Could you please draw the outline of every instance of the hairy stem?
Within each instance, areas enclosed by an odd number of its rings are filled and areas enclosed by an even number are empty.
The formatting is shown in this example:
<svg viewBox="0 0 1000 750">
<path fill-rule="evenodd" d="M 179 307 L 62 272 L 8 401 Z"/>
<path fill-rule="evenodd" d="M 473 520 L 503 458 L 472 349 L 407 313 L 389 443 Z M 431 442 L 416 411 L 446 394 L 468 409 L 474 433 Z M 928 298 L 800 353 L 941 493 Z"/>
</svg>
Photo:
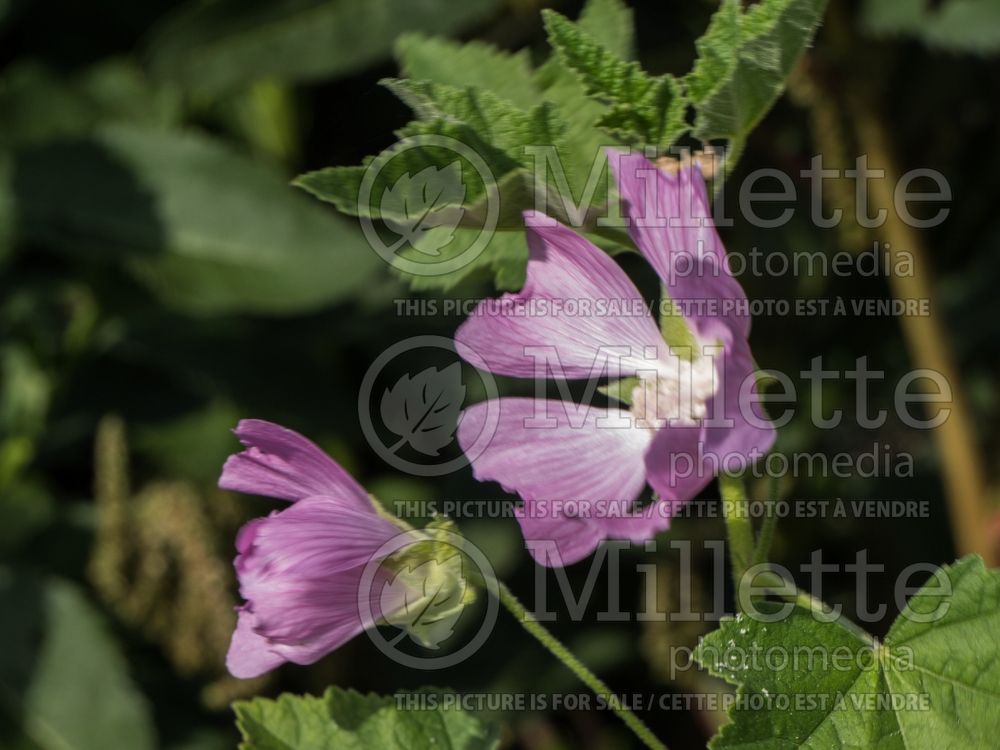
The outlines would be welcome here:
<svg viewBox="0 0 1000 750">
<path fill-rule="evenodd" d="M 622 705 L 616 696 L 605 683 L 592 672 L 529 612 L 525 608 L 504 583 L 496 580 L 499 600 L 527 631 L 595 693 L 605 699 L 608 705 L 646 747 L 656 750 L 667 750 L 666 746 L 660 742 L 641 719 Z"/>
<path fill-rule="evenodd" d="M 834 621 L 870 645 L 874 645 L 875 641 L 873 636 L 841 613 L 837 612 L 823 601 L 800 589 L 794 587 L 790 581 L 771 571 L 761 571 L 754 576 L 756 583 L 761 586 L 770 589 L 776 594 L 802 608 L 822 616 L 823 621 Z M 789 588 L 794 588 L 794 592 L 786 593 Z"/>
<path fill-rule="evenodd" d="M 772 496 L 759 531 L 752 555 L 751 565 L 757 565 L 768 561 L 778 518 L 775 506 L 777 499 L 777 478 L 773 478 L 772 483 Z"/>
<path fill-rule="evenodd" d="M 726 525 L 734 586 L 737 593 L 737 604 L 739 600 L 738 594 L 742 580 L 754 557 L 754 544 L 753 531 L 747 505 L 746 492 L 741 478 L 723 474 L 719 478 L 723 515 Z"/>
</svg>

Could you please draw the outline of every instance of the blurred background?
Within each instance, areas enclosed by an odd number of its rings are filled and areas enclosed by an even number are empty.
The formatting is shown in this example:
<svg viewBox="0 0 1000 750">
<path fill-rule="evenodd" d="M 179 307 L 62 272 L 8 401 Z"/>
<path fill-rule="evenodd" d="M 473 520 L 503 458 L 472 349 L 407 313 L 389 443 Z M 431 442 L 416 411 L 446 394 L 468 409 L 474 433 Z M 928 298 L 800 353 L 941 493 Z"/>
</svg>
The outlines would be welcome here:
<svg viewBox="0 0 1000 750">
<path fill-rule="evenodd" d="M 504 615 L 485 649 L 456 667 L 426 676 L 397 666 L 362 637 L 310 668 L 288 668 L 251 683 L 227 678 L 223 664 L 237 601 L 231 565 L 235 529 L 273 504 L 215 490 L 221 463 L 238 445 L 229 431 L 240 417 L 270 418 L 312 437 L 382 500 L 505 498 L 496 485 L 478 485 L 467 468 L 439 479 L 407 476 L 384 464 L 361 433 L 357 392 L 369 364 L 393 342 L 419 334 L 451 335 L 460 317 L 398 315 L 394 301 L 412 294 L 367 245 L 356 222 L 290 185 L 295 174 L 332 165 L 351 165 L 390 145 L 409 113 L 378 81 L 399 74 L 391 52 L 399 35 L 413 32 L 486 41 L 542 60 L 549 53 L 535 0 L 293 0 L 237 2 L 0 1 L 0 746 L 3 750 L 132 749 L 207 750 L 237 745 L 229 702 L 250 695 L 321 691 L 331 683 L 384 694 L 428 682 L 465 691 L 585 691 Z M 794 375 L 820 354 L 830 369 L 850 370 L 862 355 L 887 378 L 870 386 L 871 409 L 890 408 L 888 423 L 873 433 L 848 417 L 838 430 L 817 431 L 809 423 L 809 393 L 800 386 L 797 417 L 781 434 L 778 450 L 819 454 L 909 452 L 915 461 L 910 476 L 784 478 L 777 488 L 783 498 L 927 499 L 930 517 L 789 519 L 779 526 L 773 559 L 794 568 L 820 548 L 828 562 L 847 563 L 864 547 L 887 574 L 874 578 L 869 602 L 892 602 L 894 574 L 914 562 L 945 563 L 957 556 L 949 503 L 995 507 L 991 483 L 998 441 L 996 280 L 1000 271 L 998 116 L 1000 13 L 997 3 L 972 0 L 834 2 L 783 97 L 753 134 L 729 190 L 754 168 L 776 167 L 796 176 L 818 152 L 830 167 L 849 167 L 862 152 L 898 171 L 927 166 L 945 174 L 953 193 L 949 220 L 929 231 L 902 235 L 922 257 L 918 278 L 931 292 L 932 331 L 892 317 L 759 317 L 751 340 L 759 365 Z M 603 575 L 582 623 L 563 617 L 552 626 L 613 688 L 647 694 L 725 689 L 700 672 L 670 675 L 669 647 L 691 644 L 711 623 L 597 623 L 607 584 Z M 888 237 L 855 221 L 853 189 L 832 182 L 827 205 L 848 213 L 839 228 L 819 229 L 810 222 L 805 188 L 793 223 L 766 232 L 739 221 L 722 233 L 731 253 L 859 252 Z M 954 425 L 959 443 L 905 427 L 891 409 L 894 383 L 920 360 L 919 341 L 938 338 L 969 418 Z M 715 3 L 634 2 L 638 59 L 652 72 L 686 73 Z M 506 748 L 630 748 L 632 741 L 610 712 L 560 711 L 501 713 Z M 655 561 L 661 607 L 677 607 L 679 552 L 667 540 L 693 540 L 695 608 L 711 609 L 712 555 L 701 542 L 724 537 L 719 518 L 679 519 L 652 556 L 626 555 L 624 567 Z M 742 279 L 751 299 L 921 297 L 924 290 L 881 277 L 834 278 L 785 275 Z M 530 601 L 536 574 L 513 518 L 460 520 L 459 525 L 490 557 L 499 574 Z M 724 717 L 694 710 L 644 715 L 671 748 L 701 748 Z M 823 598 L 856 609 L 853 574 L 828 576 Z M 843 380 L 825 384 L 824 404 L 854 414 L 855 385 Z M 472 278 L 438 298 L 489 296 L 488 281 Z M 653 296 L 656 282 L 641 262 L 625 257 L 625 268 Z M 639 576 L 623 576 L 622 605 L 635 607 L 642 593 Z M 996 546 L 997 523 L 979 518 L 981 553 Z M 578 592 L 589 570 L 585 563 L 568 571 Z M 581 2 L 552 4 L 574 18 Z M 765 499 L 773 490 L 762 481 L 754 494 Z M 890 603 L 882 631 L 897 613 Z"/>
</svg>

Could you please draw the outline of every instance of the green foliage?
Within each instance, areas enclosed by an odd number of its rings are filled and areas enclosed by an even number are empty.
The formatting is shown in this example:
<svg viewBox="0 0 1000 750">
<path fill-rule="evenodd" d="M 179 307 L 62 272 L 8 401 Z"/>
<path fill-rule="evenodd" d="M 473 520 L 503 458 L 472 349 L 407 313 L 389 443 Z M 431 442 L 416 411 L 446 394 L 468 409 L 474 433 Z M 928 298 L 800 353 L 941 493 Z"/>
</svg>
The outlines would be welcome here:
<svg viewBox="0 0 1000 750">
<path fill-rule="evenodd" d="M 350 214 L 408 224 L 413 218 L 405 209 L 405 202 L 386 199 L 405 182 L 422 188 L 434 183 L 439 190 L 431 207 L 436 212 L 470 206 L 470 211 L 461 213 L 465 224 L 474 226 L 482 224 L 481 208 L 486 200 L 488 192 L 515 172 L 520 166 L 497 145 L 485 140 L 497 131 L 486 124 L 493 123 L 507 132 L 497 137 L 501 144 L 530 128 L 531 119 L 488 94 L 478 95 L 473 91 L 461 92 L 432 84 L 412 84 L 390 81 L 390 88 L 430 115 L 429 121 L 412 124 L 399 142 L 360 167 L 336 167 L 303 174 L 294 183 Z M 457 142 L 481 157 L 481 164 L 462 157 L 449 144 Z M 443 189 L 455 164 L 461 168 L 454 183 Z M 451 113 L 464 111 L 473 123 L 460 122 Z M 365 174 L 375 178 L 366 185 Z M 361 203 L 363 189 L 368 199 Z"/>
<path fill-rule="evenodd" d="M 175 124 L 180 115 L 179 106 L 175 92 L 152 86 L 140 68 L 128 59 L 109 59 L 69 76 L 62 76 L 35 62 L 19 62 L 6 71 L 0 90 L 0 147 L 13 147 L 21 144 L 42 142 L 60 136 L 85 134 L 106 119 L 125 121 L 153 128 L 165 128 Z"/>
<path fill-rule="evenodd" d="M 13 181 L 20 235 L 76 257 L 95 256 L 119 261 L 171 307 L 199 314 L 246 311 L 282 314 L 311 310 L 348 297 L 379 267 L 378 259 L 346 223 L 289 191 L 284 181 L 268 167 L 254 163 L 207 137 L 122 126 L 103 128 L 89 138 L 58 140 L 16 152 Z"/>
<path fill-rule="evenodd" d="M 544 17 L 549 39 L 564 65 L 579 77 L 587 94 L 607 104 L 611 109 L 598 120 L 599 125 L 624 142 L 638 146 L 672 143 L 687 128 L 684 120 L 686 101 L 675 78 L 670 75 L 651 77 L 636 63 L 623 60 L 607 49 L 576 25 L 554 11 L 544 11 Z"/>
<path fill-rule="evenodd" d="M 101 619 L 76 586 L 58 579 L 41 579 L 0 568 L 0 636 L 4 645 L 0 652 L 0 708 L 38 750 L 106 750 L 112 737 L 117 746 L 146 750 L 155 747 L 155 737 L 149 707 L 132 684 L 122 655 Z"/>
<path fill-rule="evenodd" d="M 457 750 L 489 750 L 498 746 L 496 728 L 457 708 L 442 705 L 450 694 L 426 689 L 410 695 L 420 708 L 416 710 L 399 709 L 395 698 L 360 693 L 333 687 L 321 697 L 284 695 L 276 700 L 259 699 L 235 704 L 238 725 L 243 735 L 242 750 L 360 750 L 370 748 L 382 750 L 421 750 L 433 748 L 453 748 Z M 401 700 L 406 701 L 407 695 L 403 693 Z"/>
<path fill-rule="evenodd" d="M 863 639 L 840 624 L 817 621 L 810 612 L 796 608 L 789 617 L 766 623 L 744 615 L 723 622 L 720 629 L 705 637 L 694 656 L 714 674 L 739 686 L 732 720 L 712 742 L 710 747 L 809 748 L 848 747 L 911 750 L 990 746 L 1000 730 L 1000 716 L 994 708 L 1000 695 L 1000 656 L 996 634 L 1000 628 L 1000 571 L 986 569 L 981 559 L 972 555 L 944 568 L 910 600 L 882 643 Z M 773 668 L 774 654 L 784 655 L 785 669 Z M 776 615 L 777 604 L 768 608 Z"/>
<path fill-rule="evenodd" d="M 382 213 L 377 198 L 408 174 L 434 174 L 456 159 L 453 152 L 419 146 L 414 134 L 445 133 L 482 156 L 492 174 L 499 199 L 500 229 L 520 229 L 520 213 L 540 207 L 557 219 L 593 230 L 595 219 L 609 210 L 608 181 L 603 149 L 616 142 L 637 147 L 668 148 L 691 127 L 686 118 L 691 104 L 698 110 L 693 129 L 700 139 L 728 138 L 738 147 L 780 93 L 791 68 L 819 23 L 826 0 L 766 0 L 743 13 L 738 2 L 724 2 L 698 46 L 700 58 L 691 73 L 681 81 L 670 75 L 651 76 L 630 59 L 633 53 L 632 13 L 618 0 L 591 0 L 575 23 L 552 11 L 543 11 L 549 40 L 555 54 L 533 72 L 525 52 L 509 54 L 478 41 L 463 45 L 412 34 L 401 38 L 395 50 L 406 79 L 384 82 L 419 118 L 401 131 L 402 142 L 357 167 L 334 167 L 303 175 L 296 183 L 352 215 L 399 221 Z M 519 288 L 527 255 L 495 235 L 483 252 L 459 268 L 438 274 L 402 273 L 416 289 L 449 288 L 486 269 L 500 289 Z M 407 267 L 422 255 L 434 255 L 439 261 L 459 257 L 476 239 L 460 230 L 423 234 L 413 243 L 404 234 L 397 253 Z M 481 176 L 472 176 L 463 159 L 462 176 L 467 188 L 460 202 L 441 204 L 434 209 L 465 209 L 456 226 L 481 228 L 488 196 Z M 376 169 L 374 200 L 358 205 L 365 173 Z"/>
<path fill-rule="evenodd" d="M 513 104 L 520 109 L 528 110 L 538 102 L 532 79 L 532 69 L 528 52 L 507 53 L 483 42 L 473 41 L 463 44 L 444 39 L 409 33 L 401 36 L 395 45 L 394 52 L 403 75 L 415 81 L 427 81 L 454 88 L 477 90 L 490 93 Z"/>
<path fill-rule="evenodd" d="M 1000 47 L 1000 5 L 993 0 L 950 0 L 933 4 L 925 0 L 867 0 L 863 5 L 862 22 L 868 32 L 877 35 L 904 35 L 918 38 L 931 47 L 949 51 L 974 53 L 984 55 L 995 53 Z"/>
<path fill-rule="evenodd" d="M 283 0 L 279 2 L 224 0 L 212 3 L 190 2 L 162 23 L 149 48 L 151 68 L 159 79 L 179 84 L 198 94 L 217 95 L 267 77 L 287 81 L 301 81 L 346 74 L 375 62 L 388 53 L 400 32 L 422 30 L 449 33 L 483 20 L 497 5 L 497 0 L 471 0 L 453 5 L 430 0 Z"/>
<path fill-rule="evenodd" d="M 520 212 L 540 206 L 553 216 L 576 223 L 566 206 L 581 206 L 585 217 L 606 203 L 606 175 L 601 148 L 606 142 L 598 123 L 608 108 L 587 98 L 576 76 L 555 57 L 533 72 L 526 53 L 507 54 L 479 41 L 463 45 L 417 35 L 406 35 L 395 47 L 402 69 L 411 79 L 384 82 L 419 118 L 400 133 L 411 138 L 366 161 L 362 167 L 334 167 L 301 176 L 296 183 L 348 213 L 400 221 L 398 216 L 381 217 L 379 196 L 407 174 L 419 174 L 430 168 L 440 170 L 456 159 L 454 152 L 419 146 L 421 134 L 444 134 L 473 149 L 486 163 L 496 182 L 499 228 L 521 232 Z M 499 289 L 518 289 L 523 282 L 527 253 L 523 238 L 494 233 L 483 252 L 466 265 L 449 273 L 420 275 L 403 274 L 414 289 L 450 289 L 467 278 L 488 272 Z M 400 258 L 419 262 L 431 246 L 437 263 L 460 255 L 477 239 L 484 215 L 486 191 L 482 179 L 461 159 L 467 188 L 458 230 L 442 238 L 442 231 L 431 232 L 399 252 Z M 599 43 L 623 56 L 632 49 L 631 14 L 618 0 L 595 0 L 585 10 L 579 26 Z M 373 192 L 375 199 L 364 206 L 357 205 L 364 172 L 371 165 L 379 169 Z M 537 169 L 535 148 L 550 149 L 559 164 L 548 164 L 544 171 Z M 596 163 L 597 181 L 587 186 Z"/>
<path fill-rule="evenodd" d="M 706 34 L 697 41 L 698 60 L 685 82 L 689 96 L 697 112 L 693 133 L 702 140 L 726 138 L 739 150 L 749 133 L 766 113 L 784 88 L 786 79 L 802 52 L 810 43 L 826 7 L 826 0 L 765 0 L 742 11 L 740 0 L 723 0 L 722 6 L 712 19 Z"/>
</svg>

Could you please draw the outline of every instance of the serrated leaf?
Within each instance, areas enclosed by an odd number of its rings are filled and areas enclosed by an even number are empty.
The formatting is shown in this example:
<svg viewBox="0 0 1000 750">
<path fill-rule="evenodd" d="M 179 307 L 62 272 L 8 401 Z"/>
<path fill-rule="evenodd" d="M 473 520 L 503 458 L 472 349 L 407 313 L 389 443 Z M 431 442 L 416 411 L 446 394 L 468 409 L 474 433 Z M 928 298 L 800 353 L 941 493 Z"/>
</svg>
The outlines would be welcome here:
<svg viewBox="0 0 1000 750">
<path fill-rule="evenodd" d="M 157 746 L 151 711 L 129 677 L 126 662 L 97 612 L 75 585 L 58 579 L 41 579 L 0 569 L 0 632 L 4 645 L 0 652 L 0 702 L 13 713 L 23 732 L 39 750 L 106 750 L 111 737 L 117 746 L 146 750 Z"/>
<path fill-rule="evenodd" d="M 460 162 L 456 161 L 445 167 L 437 168 L 430 166 L 414 175 L 403 175 L 382 193 L 380 207 L 381 216 L 392 217 L 403 215 L 404 219 L 386 218 L 386 222 L 393 231 L 400 235 L 400 242 L 408 242 L 421 252 L 434 256 L 440 255 L 440 248 L 449 243 L 464 211 L 461 207 L 467 190 L 462 182 Z M 426 235 L 432 229 L 440 229 L 433 243 L 428 242 Z"/>
<path fill-rule="evenodd" d="M 564 126 L 548 103 L 535 104 L 525 111 L 489 91 L 468 86 L 460 88 L 427 80 L 387 79 L 381 82 L 408 105 L 421 120 L 451 120 L 468 126 L 484 141 L 499 149 L 520 165 L 526 165 L 525 146 L 552 143 L 557 140 Z"/>
<path fill-rule="evenodd" d="M 692 71 L 683 81 L 697 112 L 693 133 L 701 139 L 725 138 L 741 144 L 784 89 L 786 80 L 798 58 L 811 41 L 825 10 L 827 0 L 763 0 L 742 12 L 740 0 L 723 0 L 721 7 L 713 17 L 705 34 L 696 42 L 699 58 Z"/>
<path fill-rule="evenodd" d="M 498 231 L 490 236 L 483 250 L 474 261 L 453 272 L 439 275 L 433 273 L 417 274 L 399 271 L 413 290 L 450 290 L 472 277 L 481 277 L 485 281 L 491 281 L 500 290 L 519 290 L 524 282 L 528 257 L 527 243 L 523 232 L 511 231 Z M 454 239 L 442 249 L 438 261 L 442 262 L 458 256 L 476 240 L 479 234 L 478 230 L 458 228 L 455 233 Z M 408 249 L 400 253 L 401 257 L 413 261 L 420 253 L 415 249 Z"/>
<path fill-rule="evenodd" d="M 387 55 L 400 32 L 423 30 L 446 34 L 460 30 L 487 17 L 498 5 L 497 0 L 471 0 L 457 4 L 436 0 L 282 0 L 278 2 L 219 0 L 210 3 L 192 2 L 180 8 L 157 28 L 148 52 L 155 76 L 204 94 L 218 95 L 265 77 L 288 81 L 302 81 L 347 74 L 372 64 Z"/>
<path fill-rule="evenodd" d="M 17 152 L 12 183 L 19 234 L 64 252 L 76 252 L 122 264 L 169 305 L 191 313 L 210 314 L 239 311 L 280 314 L 308 312 L 353 296 L 382 264 L 357 230 L 290 189 L 282 176 L 203 136 L 118 126 L 101 129 L 92 138 L 60 140 Z"/>
<path fill-rule="evenodd" d="M 494 95 L 526 110 L 537 104 L 537 97 L 533 87 L 530 60 L 527 50 L 515 53 L 504 52 L 484 42 L 474 41 L 463 44 L 419 34 L 403 34 L 395 44 L 395 53 L 403 75 L 412 79 L 431 82 L 459 89 L 472 89 Z"/>
<path fill-rule="evenodd" d="M 711 748 L 879 748 L 883 750 L 941 750 L 945 748 L 991 747 L 1000 730 L 1000 714 L 995 709 L 1000 693 L 1000 571 L 986 569 L 980 557 L 969 556 L 943 569 L 910 600 L 882 643 L 866 640 L 839 624 L 817 621 L 810 612 L 796 608 L 788 618 L 765 623 L 743 615 L 725 621 L 699 645 L 694 657 L 711 672 L 739 686 L 731 720 L 710 743 Z M 782 669 L 773 668 L 773 653 L 785 654 Z M 938 589 L 944 579 L 950 585 L 951 595 L 943 595 Z M 917 621 L 942 610 L 944 615 L 928 622 Z"/>
<path fill-rule="evenodd" d="M 632 10 L 620 0 L 588 0 L 583 9 L 577 23 L 580 29 L 612 53 L 622 59 L 629 60 L 634 57 L 634 23 Z"/>
<path fill-rule="evenodd" d="M 483 226 L 483 213 L 475 209 L 485 201 L 490 190 L 503 183 L 503 178 L 518 170 L 520 165 L 500 150 L 485 143 L 473 129 L 463 123 L 439 119 L 424 123 L 413 123 L 401 133 L 401 140 L 361 166 L 327 168 L 300 175 L 293 183 L 323 200 L 333 203 L 339 210 L 352 215 L 378 219 L 390 219 L 405 224 L 410 218 L 391 203 L 383 214 L 382 196 L 402 179 L 409 179 L 429 168 L 440 171 L 458 162 L 465 191 L 462 201 L 441 205 L 466 206 L 460 225 Z M 465 148 L 483 160 L 479 167 L 463 155 Z M 369 199 L 363 202 L 363 194 Z"/>
<path fill-rule="evenodd" d="M 608 105 L 611 109 L 596 122 L 629 144 L 670 145 L 686 128 L 684 120 L 686 101 L 675 78 L 669 75 L 653 77 L 647 74 L 638 63 L 622 60 L 575 24 L 554 11 L 542 11 L 550 42 L 564 64 L 578 76 L 587 94 Z"/>
<path fill-rule="evenodd" d="M 321 697 L 283 695 L 276 700 L 258 699 L 234 704 L 238 726 L 243 736 L 242 750 L 411 750 L 437 750 L 442 747 L 457 750 L 492 750 L 498 746 L 497 728 L 462 710 L 443 707 L 448 693 L 429 689 L 410 694 L 421 709 L 408 711 L 399 709 L 395 698 L 360 694 L 354 691 L 332 687 Z M 403 693 L 401 700 L 405 708 L 407 695 Z"/>
</svg>

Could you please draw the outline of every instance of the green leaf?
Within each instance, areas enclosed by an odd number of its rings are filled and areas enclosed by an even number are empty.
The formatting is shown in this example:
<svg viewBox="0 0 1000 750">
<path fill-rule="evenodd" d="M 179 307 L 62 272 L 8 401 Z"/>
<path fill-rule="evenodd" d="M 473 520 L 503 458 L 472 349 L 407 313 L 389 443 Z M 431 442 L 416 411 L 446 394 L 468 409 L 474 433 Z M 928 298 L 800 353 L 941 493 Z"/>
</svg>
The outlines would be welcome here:
<svg viewBox="0 0 1000 750">
<path fill-rule="evenodd" d="M 1000 47 L 1000 5 L 993 0 L 949 0 L 939 3 L 930 3 L 925 0 L 867 0 L 862 7 L 862 24 L 870 34 L 903 34 L 917 37 L 929 46 L 951 51 L 972 53 L 984 55 L 996 52 Z"/>
<path fill-rule="evenodd" d="M 166 127 L 179 120 L 178 100 L 172 91 L 152 86 L 144 74 L 134 63 L 119 59 L 110 59 L 69 76 L 59 75 L 33 61 L 18 63 L 5 70 L 0 88 L 0 143 L 8 148 L 28 143 L 36 143 L 57 137 L 87 133 L 103 121 L 111 120 L 152 127 Z"/>
<path fill-rule="evenodd" d="M 470 0 L 455 5 L 445 0 L 282 0 L 278 2 L 221 0 L 207 3 L 194 1 L 183 7 L 159 27 L 148 50 L 152 71 L 157 77 L 208 95 L 218 95 L 265 77 L 288 81 L 314 80 L 354 72 L 380 60 L 389 53 L 393 42 L 401 32 L 424 30 L 445 34 L 456 32 L 487 18 L 496 8 L 499 0 Z"/>
<path fill-rule="evenodd" d="M 709 743 L 711 748 L 879 748 L 883 750 L 934 750 L 993 746 L 1000 731 L 1000 713 L 995 710 L 1000 693 L 1000 571 L 986 569 L 980 557 L 970 556 L 942 569 L 910 601 L 881 644 L 863 639 L 838 623 L 820 622 L 802 608 L 775 622 L 762 622 L 744 615 L 722 622 L 720 629 L 703 639 L 694 657 L 711 672 L 739 686 L 731 722 Z M 779 605 L 765 603 L 758 608 L 775 614 Z M 773 667 L 777 658 L 783 658 L 782 668 Z"/>
<path fill-rule="evenodd" d="M 627 60 L 634 58 L 634 23 L 632 10 L 619 0 L 588 0 L 577 22 L 579 28 L 617 57 Z"/>
<path fill-rule="evenodd" d="M 20 234 L 61 251 L 118 261 L 169 305 L 198 315 L 245 311 L 275 314 L 308 312 L 352 296 L 379 269 L 380 261 L 356 230 L 291 190 L 279 173 L 251 161 L 208 138 L 127 127 L 102 128 L 93 138 L 62 140 L 18 151 L 12 181 Z"/>
<path fill-rule="evenodd" d="M 456 208 L 463 225 L 482 226 L 482 215 L 474 209 L 485 201 L 489 190 L 501 183 L 503 178 L 519 169 L 519 164 L 499 149 L 485 143 L 475 131 L 466 124 L 440 119 L 424 123 L 413 123 L 403 132 L 401 140 L 361 166 L 326 168 L 299 176 L 293 183 L 323 200 L 333 203 L 339 210 L 353 215 L 408 223 L 411 218 L 403 209 L 404 204 L 386 198 L 386 191 L 392 192 L 401 181 L 411 182 L 417 174 L 424 174 L 426 180 L 453 173 L 453 164 L 459 164 L 460 190 L 447 190 L 433 207 L 436 212 Z M 474 162 L 463 156 L 462 150 L 470 151 L 479 156 L 486 169 L 482 174 Z M 471 206 L 473 210 L 463 211 L 462 206 Z M 370 185 L 366 185 L 365 174 L 369 175 Z"/>
<path fill-rule="evenodd" d="M 463 210 L 455 231 L 435 226 L 398 250 L 398 269 L 413 289 L 446 290 L 472 278 L 490 278 L 499 289 L 517 289 L 523 284 L 527 252 L 523 236 L 521 212 L 541 206 L 553 217 L 572 223 L 593 220 L 607 203 L 607 171 L 603 151 L 608 139 L 597 123 L 606 115 L 612 128 L 628 113 L 616 112 L 586 96 L 578 78 L 555 54 L 539 70 L 531 70 L 527 51 L 511 54 L 477 41 L 464 45 L 411 33 L 400 38 L 395 51 L 407 80 L 391 79 L 382 82 L 413 109 L 419 119 L 399 132 L 402 138 L 435 133 L 456 138 L 484 158 L 499 190 L 498 229 L 507 230 L 494 233 L 479 253 L 466 253 L 479 239 L 486 206 L 481 181 L 463 167 L 463 182 L 469 185 L 461 205 L 450 207 Z M 447 151 L 413 148 L 398 144 L 357 167 L 335 167 L 301 176 L 296 183 L 347 213 L 398 222 L 409 217 L 383 212 L 380 197 L 397 181 L 431 169 L 440 170 L 456 158 Z M 618 0 L 589 0 L 580 18 L 578 28 L 622 59 L 632 56 L 632 13 Z M 536 152 L 528 147 L 553 148 L 562 174 L 550 167 L 536 185 Z M 381 169 L 367 206 L 357 205 L 365 170 L 372 164 Z M 472 256 L 460 267 L 438 273 L 432 266 L 461 256 Z M 415 273 L 411 263 L 428 264 L 427 272 Z"/>
<path fill-rule="evenodd" d="M 529 109 L 537 103 L 537 96 L 533 86 L 530 60 L 527 50 L 512 54 L 501 51 L 491 45 L 478 41 L 461 44 L 443 39 L 427 37 L 420 34 L 404 34 L 395 44 L 395 54 L 403 75 L 409 78 L 462 89 L 470 88 L 497 96 L 525 110 Z"/>
<path fill-rule="evenodd" d="M 654 77 L 647 75 L 638 63 L 625 61 L 607 49 L 575 24 L 554 11 L 543 11 L 549 41 L 564 64 L 578 76 L 587 94 L 610 106 L 610 111 L 599 118 L 597 123 L 624 141 L 638 145 L 670 145 L 686 128 L 685 117 L 686 101 L 675 78 L 669 75 Z"/>
<path fill-rule="evenodd" d="M 784 89 L 786 79 L 804 49 L 810 44 L 826 6 L 826 0 L 763 0 L 742 12 L 740 0 L 723 0 L 722 6 L 713 17 L 705 34 L 696 42 L 699 58 L 691 72 L 684 80 L 689 96 L 697 111 L 694 132 L 699 139 L 725 138 L 741 144 Z"/>
<path fill-rule="evenodd" d="M 552 106 L 546 103 L 537 104 L 526 110 L 520 109 L 496 94 L 469 86 L 459 88 L 426 80 L 386 79 L 381 82 L 407 104 L 421 120 L 433 121 L 442 119 L 459 122 L 470 127 L 483 141 L 504 152 L 514 162 L 526 167 L 524 147 L 541 143 L 552 143 L 557 139 L 563 127 L 554 113 Z"/>
<path fill-rule="evenodd" d="M 499 231 L 492 234 L 481 253 L 469 263 L 456 271 L 438 275 L 430 267 L 425 275 L 399 271 L 414 291 L 450 290 L 472 277 L 492 282 L 500 290 L 518 290 L 523 286 L 529 254 L 524 233 L 517 231 Z M 476 241 L 479 235 L 479 230 L 458 228 L 451 242 L 442 248 L 436 261 L 442 262 L 459 256 Z M 422 255 L 418 249 L 410 247 L 399 253 L 402 258 L 419 262 Z"/>
<path fill-rule="evenodd" d="M 428 750 L 440 748 L 459 750 L 489 750 L 498 746 L 497 728 L 460 709 L 443 705 L 450 693 L 427 689 L 411 694 L 401 694 L 399 699 L 405 704 L 408 698 L 416 703 L 420 710 L 400 710 L 396 699 L 332 687 L 321 697 L 283 695 L 276 700 L 260 699 L 234 704 L 238 726 L 243 736 L 242 750 L 366 750 L 373 747 L 382 750 Z"/>
<path fill-rule="evenodd" d="M 0 636 L 4 645 L 0 652 L 0 713 L 8 713 L 17 726 L 40 750 L 107 750 L 110 740 L 118 747 L 146 750 L 157 746 L 150 709 L 128 677 L 126 663 L 97 613 L 75 585 L 56 579 L 42 579 L 18 575 L 0 568 Z"/>
</svg>

